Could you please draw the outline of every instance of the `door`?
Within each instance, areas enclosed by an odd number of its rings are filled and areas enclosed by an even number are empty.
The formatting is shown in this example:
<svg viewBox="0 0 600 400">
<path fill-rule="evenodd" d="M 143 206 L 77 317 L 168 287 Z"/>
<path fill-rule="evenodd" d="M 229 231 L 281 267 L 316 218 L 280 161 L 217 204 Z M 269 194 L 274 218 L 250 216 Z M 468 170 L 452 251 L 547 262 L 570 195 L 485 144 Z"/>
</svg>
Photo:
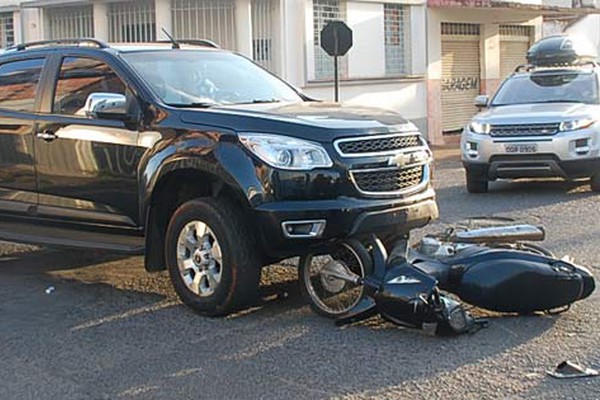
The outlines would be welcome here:
<svg viewBox="0 0 600 400">
<path fill-rule="evenodd" d="M 500 78 L 503 79 L 513 73 L 516 67 L 527 63 L 526 56 L 528 50 L 531 44 L 533 35 L 533 27 L 529 26 L 511 25 L 500 25 Z"/>
<path fill-rule="evenodd" d="M 136 101 L 125 83 L 108 64 L 101 60 L 84 57 L 63 57 L 58 70 L 53 97 L 48 115 L 39 118 L 35 141 L 36 167 L 38 172 L 39 214 L 47 217 L 76 222 L 94 223 L 112 226 L 130 227 L 139 226 L 137 170 L 144 149 L 137 146 L 138 132 L 128 128 L 126 123 L 120 120 L 98 119 L 86 116 L 84 106 L 89 95 L 93 93 L 111 93 L 127 95 L 131 112 L 135 114 Z"/>
<path fill-rule="evenodd" d="M 5 62 L 0 67 L 0 212 L 9 213 L 13 215 L 24 214 L 35 209 L 37 203 L 36 186 L 36 177 L 34 164 L 33 133 L 36 116 L 36 100 L 40 78 L 44 64 L 44 58 L 33 58 Z"/>
<path fill-rule="evenodd" d="M 478 111 L 474 104 L 474 98 L 480 94 L 480 44 L 479 25 L 469 24 L 442 23 L 442 128 L 445 133 L 462 129 Z"/>
</svg>

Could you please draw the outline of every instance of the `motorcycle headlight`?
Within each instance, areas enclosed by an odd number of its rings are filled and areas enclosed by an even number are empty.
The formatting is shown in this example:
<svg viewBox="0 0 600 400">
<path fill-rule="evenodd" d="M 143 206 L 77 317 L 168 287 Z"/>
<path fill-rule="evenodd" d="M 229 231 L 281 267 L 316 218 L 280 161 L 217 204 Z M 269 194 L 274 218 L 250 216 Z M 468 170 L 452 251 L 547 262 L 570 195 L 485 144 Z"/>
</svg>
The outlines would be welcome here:
<svg viewBox="0 0 600 400">
<path fill-rule="evenodd" d="M 309 170 L 317 168 L 328 168 L 334 165 L 326 151 L 320 144 L 286 136 L 275 135 L 271 134 L 247 133 L 240 133 L 239 136 L 241 143 L 254 154 L 263 161 L 273 167 L 288 170 Z"/>
<path fill-rule="evenodd" d="M 595 123 L 595 120 L 588 118 L 576 120 L 562 122 L 559 126 L 559 131 L 563 132 L 568 131 L 573 131 L 582 129 L 590 127 L 591 125 Z"/>
<path fill-rule="evenodd" d="M 486 123 L 483 123 L 479 121 L 472 121 L 469 126 L 470 131 L 477 134 L 490 134 L 491 129 L 491 125 Z"/>
</svg>

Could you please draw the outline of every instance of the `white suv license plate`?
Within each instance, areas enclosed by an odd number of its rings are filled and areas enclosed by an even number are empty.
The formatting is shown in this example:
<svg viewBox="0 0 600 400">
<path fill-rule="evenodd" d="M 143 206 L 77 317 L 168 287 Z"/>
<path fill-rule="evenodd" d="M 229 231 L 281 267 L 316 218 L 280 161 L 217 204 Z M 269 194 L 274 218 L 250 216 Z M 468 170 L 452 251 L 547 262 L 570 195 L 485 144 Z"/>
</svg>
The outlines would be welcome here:
<svg viewBox="0 0 600 400">
<path fill-rule="evenodd" d="M 537 151 L 537 144 L 533 143 L 528 143 L 530 144 L 505 144 L 505 152 L 508 153 L 514 154 L 515 153 L 536 153 Z"/>
</svg>

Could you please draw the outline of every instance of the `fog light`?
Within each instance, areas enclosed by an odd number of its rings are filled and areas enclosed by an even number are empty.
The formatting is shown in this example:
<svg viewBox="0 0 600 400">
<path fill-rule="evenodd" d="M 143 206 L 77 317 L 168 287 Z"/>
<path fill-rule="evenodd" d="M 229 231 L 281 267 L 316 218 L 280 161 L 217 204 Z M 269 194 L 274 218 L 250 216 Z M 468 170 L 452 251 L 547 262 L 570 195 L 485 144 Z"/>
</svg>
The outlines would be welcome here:
<svg viewBox="0 0 600 400">
<path fill-rule="evenodd" d="M 477 157 L 478 155 L 478 143 L 474 142 L 466 142 L 465 144 L 465 148 L 467 155 L 473 158 Z"/>
<path fill-rule="evenodd" d="M 326 220 L 305 220 L 301 221 L 286 221 L 281 223 L 284 235 L 289 238 L 315 238 L 319 237 L 323 234 L 326 224 Z"/>
<path fill-rule="evenodd" d="M 587 138 L 585 139 L 578 139 L 574 141 L 575 151 L 578 155 L 583 155 L 589 153 L 590 149 L 589 143 L 589 139 Z"/>
</svg>

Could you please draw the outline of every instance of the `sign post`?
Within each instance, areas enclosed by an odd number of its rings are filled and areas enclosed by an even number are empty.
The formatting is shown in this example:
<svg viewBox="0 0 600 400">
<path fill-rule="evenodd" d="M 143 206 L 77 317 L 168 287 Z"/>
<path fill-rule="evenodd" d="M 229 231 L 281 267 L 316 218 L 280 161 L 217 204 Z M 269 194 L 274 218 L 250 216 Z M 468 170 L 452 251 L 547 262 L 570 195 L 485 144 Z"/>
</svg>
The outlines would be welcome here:
<svg viewBox="0 0 600 400">
<path fill-rule="evenodd" d="M 337 20 L 332 20 L 323 28 L 320 34 L 321 46 L 326 53 L 334 58 L 334 98 L 337 103 L 339 100 L 339 68 L 338 57 L 346 54 L 353 45 L 353 38 L 352 31 L 343 21 Z"/>
</svg>

